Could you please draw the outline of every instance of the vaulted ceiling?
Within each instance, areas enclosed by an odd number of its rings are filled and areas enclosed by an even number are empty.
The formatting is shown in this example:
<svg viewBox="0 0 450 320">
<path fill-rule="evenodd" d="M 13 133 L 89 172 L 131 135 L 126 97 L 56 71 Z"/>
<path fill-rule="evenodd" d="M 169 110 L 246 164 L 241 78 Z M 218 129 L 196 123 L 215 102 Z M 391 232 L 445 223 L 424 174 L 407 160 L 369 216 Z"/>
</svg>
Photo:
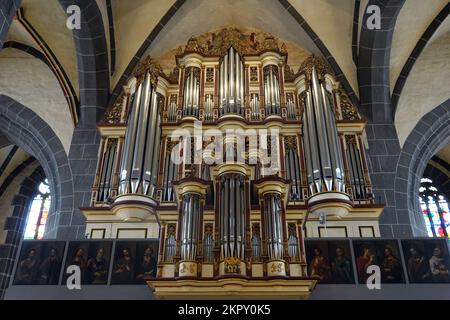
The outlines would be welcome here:
<svg viewBox="0 0 450 320">
<path fill-rule="evenodd" d="M 259 30 L 271 34 L 319 56 L 326 52 L 334 60 L 357 97 L 359 90 L 357 65 L 353 58 L 360 39 L 353 32 L 360 33 L 363 14 L 369 0 L 293 0 L 289 1 L 261 0 L 193 0 L 179 1 L 157 0 L 96 0 L 103 24 L 107 47 L 110 79 L 108 89 L 111 94 L 128 72 L 131 65 L 147 54 L 158 56 L 185 43 L 190 37 L 229 26 L 236 26 Z M 44 59 L 39 60 L 28 48 L 33 48 L 45 56 L 49 53 L 30 34 L 22 19 L 15 18 L 5 41 L 23 44 L 28 49 L 6 48 L 0 52 L 0 93 L 12 96 L 33 110 L 45 120 L 59 136 L 67 152 L 76 122 L 65 99 L 64 86 L 58 83 L 58 73 L 52 72 L 47 66 Z M 411 131 L 422 116 L 450 97 L 450 88 L 448 81 L 450 74 L 450 18 L 442 21 L 414 63 L 398 100 L 395 116 L 395 124 L 401 145 L 405 141 Z M 80 67 L 72 31 L 66 28 L 66 13 L 58 0 L 22 0 L 22 15 L 56 58 L 79 100 L 83 84 L 79 78 Z M 389 83 L 392 94 L 406 64 L 410 62 L 411 54 L 433 21 L 448 4 L 448 0 L 406 0 L 400 11 L 395 26 L 390 54 Z M 299 24 L 295 19 L 299 15 L 307 22 Z M 355 6 L 359 1 L 359 12 L 355 13 Z"/>
</svg>

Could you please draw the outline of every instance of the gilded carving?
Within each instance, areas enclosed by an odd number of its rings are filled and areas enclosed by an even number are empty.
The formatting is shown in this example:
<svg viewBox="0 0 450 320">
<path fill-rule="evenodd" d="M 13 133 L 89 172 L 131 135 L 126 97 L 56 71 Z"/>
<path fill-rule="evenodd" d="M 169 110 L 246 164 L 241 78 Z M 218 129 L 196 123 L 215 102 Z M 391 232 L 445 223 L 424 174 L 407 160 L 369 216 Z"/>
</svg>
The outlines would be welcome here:
<svg viewBox="0 0 450 320">
<path fill-rule="evenodd" d="M 284 55 L 287 51 L 286 46 L 282 44 L 281 47 L 278 42 L 278 39 L 265 33 L 257 33 L 245 34 L 237 28 L 224 28 L 217 32 L 195 37 L 191 37 L 184 48 L 179 47 L 176 52 L 177 57 L 190 53 L 197 53 L 206 56 L 221 56 L 232 46 L 242 55 L 252 55 L 259 54 L 265 51 L 274 51 Z"/>
<path fill-rule="evenodd" d="M 352 144 L 357 145 L 356 136 L 354 135 L 345 135 L 346 140 L 347 144 Z"/>
<path fill-rule="evenodd" d="M 357 120 L 361 119 L 357 109 L 356 108 L 352 103 L 347 95 L 343 90 L 342 87 L 339 91 L 340 105 L 341 110 L 343 119 L 346 120 Z"/>
<path fill-rule="evenodd" d="M 258 67 L 256 66 L 251 66 L 250 69 L 250 81 L 254 82 L 258 81 Z"/>
<path fill-rule="evenodd" d="M 285 146 L 286 150 L 296 150 L 297 148 L 297 140 L 296 136 L 286 136 L 285 139 Z"/>
<path fill-rule="evenodd" d="M 294 223 L 289 223 L 288 226 L 288 234 L 289 238 L 291 236 L 297 237 L 297 231 L 296 224 Z"/>
<path fill-rule="evenodd" d="M 122 90 L 122 92 L 117 98 L 112 107 L 108 109 L 105 113 L 103 123 L 116 124 L 121 122 L 122 110 L 125 98 L 125 94 Z"/>
<path fill-rule="evenodd" d="M 133 73 L 133 76 L 137 78 L 137 83 L 141 83 L 143 80 L 145 76 L 146 72 L 149 72 L 151 79 L 152 84 L 156 86 L 158 76 L 163 74 L 163 72 L 161 66 L 157 63 L 149 56 L 148 56 L 139 62 Z"/>
<path fill-rule="evenodd" d="M 238 258 L 234 257 L 230 257 L 224 260 L 225 268 L 225 272 L 229 274 L 239 274 L 240 272 L 240 261 Z"/>
<path fill-rule="evenodd" d="M 300 75 L 301 74 L 305 74 L 306 78 L 310 80 L 312 73 L 313 67 L 315 67 L 319 77 L 319 79 L 323 80 L 326 74 L 332 74 L 332 73 L 329 67 L 325 62 L 325 61 L 312 55 L 313 56 L 308 57 L 301 65 L 298 71 L 296 76 Z"/>
<path fill-rule="evenodd" d="M 214 68 L 206 68 L 206 75 L 205 80 L 207 83 L 211 83 L 214 82 Z"/>
<path fill-rule="evenodd" d="M 271 266 L 271 272 L 274 273 L 281 273 L 283 269 L 282 268 L 282 263 L 273 263 Z"/>
<path fill-rule="evenodd" d="M 302 116 L 304 111 L 306 107 L 306 98 L 307 94 L 304 90 L 299 96 L 299 113 L 301 118 Z"/>
</svg>

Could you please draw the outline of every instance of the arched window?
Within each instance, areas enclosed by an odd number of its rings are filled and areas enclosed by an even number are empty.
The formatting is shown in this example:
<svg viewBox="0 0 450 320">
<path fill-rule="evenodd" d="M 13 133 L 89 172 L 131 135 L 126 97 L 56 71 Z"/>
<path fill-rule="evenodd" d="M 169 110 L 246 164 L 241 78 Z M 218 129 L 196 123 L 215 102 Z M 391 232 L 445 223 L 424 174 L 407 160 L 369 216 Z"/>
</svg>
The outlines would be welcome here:
<svg viewBox="0 0 450 320">
<path fill-rule="evenodd" d="M 428 178 L 421 178 L 421 186 L 419 190 L 419 198 L 421 207 L 428 233 L 429 237 L 446 237 L 447 239 L 450 232 L 450 217 L 448 201 L 444 196 L 440 194 L 437 188 L 433 185 L 433 181 Z"/>
<path fill-rule="evenodd" d="M 50 190 L 47 178 L 38 186 L 38 191 L 31 204 L 28 216 L 25 230 L 24 239 L 42 239 L 44 234 L 45 226 L 48 216 L 51 201 Z"/>
</svg>

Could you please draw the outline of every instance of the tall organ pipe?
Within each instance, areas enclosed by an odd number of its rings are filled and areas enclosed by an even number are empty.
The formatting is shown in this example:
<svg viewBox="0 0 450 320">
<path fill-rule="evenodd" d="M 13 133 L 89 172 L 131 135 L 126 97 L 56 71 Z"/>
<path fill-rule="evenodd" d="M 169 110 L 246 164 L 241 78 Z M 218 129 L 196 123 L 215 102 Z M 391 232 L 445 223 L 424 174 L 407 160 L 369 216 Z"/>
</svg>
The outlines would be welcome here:
<svg viewBox="0 0 450 320">
<path fill-rule="evenodd" d="M 243 110 L 244 96 L 244 69 L 242 60 L 238 52 L 232 47 L 231 47 L 224 56 L 220 65 L 220 107 L 221 115 L 228 114 L 238 114 L 243 115 L 244 109 Z"/>
<path fill-rule="evenodd" d="M 198 117 L 199 106 L 200 82 L 200 69 L 196 67 L 189 67 L 186 71 L 186 76 L 184 88 L 183 111 L 183 116 L 191 116 Z"/>
<path fill-rule="evenodd" d="M 278 74 L 278 67 L 274 65 L 269 65 L 264 68 L 265 79 L 264 84 L 265 95 L 265 99 L 266 115 L 275 115 L 279 114 L 280 110 L 280 86 L 277 74 Z"/>
<path fill-rule="evenodd" d="M 264 214 L 265 234 L 267 246 L 267 253 L 270 260 L 279 260 L 283 258 L 283 232 L 281 214 L 281 202 L 280 197 L 276 194 L 270 194 L 265 196 L 264 203 Z"/>
<path fill-rule="evenodd" d="M 344 192 L 345 188 L 344 183 L 342 154 L 340 149 L 334 113 L 329 101 L 326 96 L 324 85 L 319 82 L 317 71 L 313 68 L 309 89 L 306 93 L 305 104 L 306 105 L 303 118 L 305 153 L 308 177 L 308 183 L 312 194 L 328 191 Z"/>
<path fill-rule="evenodd" d="M 244 252 L 245 228 L 245 204 L 244 179 L 241 174 L 231 173 L 233 174 L 224 174 L 221 178 L 221 189 L 220 210 L 219 214 L 220 218 L 220 234 L 221 256 L 224 259 L 231 257 L 242 259 Z"/>
<path fill-rule="evenodd" d="M 157 178 L 157 165 L 159 157 L 160 147 L 160 129 L 159 98 L 155 86 L 151 80 L 151 76 L 148 72 L 136 91 L 134 100 L 128 122 L 128 126 L 125 139 L 125 144 L 121 162 L 120 186 L 119 191 L 120 194 L 133 193 L 153 196 Z"/>
<path fill-rule="evenodd" d="M 181 261 L 194 261 L 197 255 L 198 239 L 200 227 L 200 199 L 199 195 L 190 193 L 183 196 L 182 213 L 181 245 Z"/>
</svg>

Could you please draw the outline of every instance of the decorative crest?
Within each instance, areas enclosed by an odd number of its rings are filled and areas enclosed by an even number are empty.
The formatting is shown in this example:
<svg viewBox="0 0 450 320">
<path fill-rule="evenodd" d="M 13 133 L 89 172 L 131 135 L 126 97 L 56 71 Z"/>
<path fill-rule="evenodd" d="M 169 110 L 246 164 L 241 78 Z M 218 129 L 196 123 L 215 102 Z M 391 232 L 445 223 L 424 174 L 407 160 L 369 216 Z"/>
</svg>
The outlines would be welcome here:
<svg viewBox="0 0 450 320">
<path fill-rule="evenodd" d="M 281 47 L 278 43 L 278 39 L 265 33 L 257 33 L 253 32 L 249 34 L 245 34 L 237 28 L 224 28 L 217 32 L 190 38 L 184 48 L 179 47 L 176 52 L 176 56 L 182 56 L 189 53 L 197 53 L 206 56 L 222 56 L 231 47 L 235 48 L 241 55 L 256 55 L 266 51 L 275 51 L 284 55 L 287 53 L 286 45 L 282 44 Z"/>
<path fill-rule="evenodd" d="M 326 74 L 332 74 L 331 70 L 330 69 L 327 64 L 323 60 L 312 55 L 312 56 L 308 57 L 301 65 L 297 73 L 297 76 L 301 74 L 305 74 L 305 75 L 308 80 L 311 78 L 313 67 L 315 67 L 319 77 L 319 79 L 323 80 Z"/>
<path fill-rule="evenodd" d="M 158 76 L 163 74 L 163 72 L 161 66 L 157 63 L 149 56 L 148 56 L 141 61 L 140 61 L 133 73 L 133 76 L 137 77 L 136 78 L 138 83 L 142 82 L 145 76 L 146 72 L 149 72 L 151 79 L 152 84 L 156 86 Z"/>
<path fill-rule="evenodd" d="M 352 103 L 349 97 L 348 96 L 340 86 L 339 91 L 340 106 L 343 120 L 358 120 L 362 119 L 357 109 Z"/>
<path fill-rule="evenodd" d="M 124 103 L 126 96 L 123 90 L 121 93 L 116 99 L 112 107 L 109 108 L 105 113 L 104 118 L 102 122 L 105 123 L 112 124 L 116 124 L 121 122 L 122 115 L 122 111 L 124 104 Z"/>
</svg>

